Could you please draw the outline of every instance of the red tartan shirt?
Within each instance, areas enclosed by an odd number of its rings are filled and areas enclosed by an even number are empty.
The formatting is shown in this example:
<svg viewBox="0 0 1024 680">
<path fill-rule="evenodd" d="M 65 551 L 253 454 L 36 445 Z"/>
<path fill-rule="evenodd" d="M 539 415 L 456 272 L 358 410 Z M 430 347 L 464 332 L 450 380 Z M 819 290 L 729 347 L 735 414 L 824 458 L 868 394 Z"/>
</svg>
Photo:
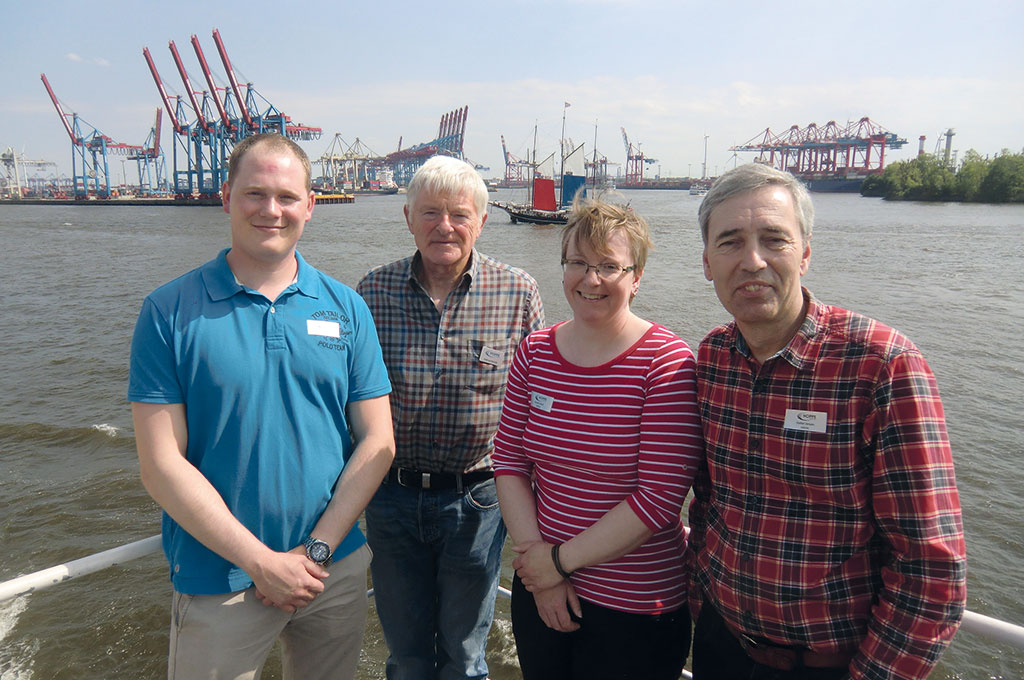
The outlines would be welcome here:
<svg viewBox="0 0 1024 680">
<path fill-rule="evenodd" d="M 960 506 L 941 401 L 933 374 L 918 349 L 901 333 L 859 314 L 818 303 L 805 288 L 808 310 L 800 329 L 786 347 L 759 367 L 734 323 L 714 329 L 700 345 L 698 355 L 698 402 L 703 422 L 707 458 L 695 477 L 690 510 L 691 610 L 698 616 L 702 592 L 727 620 L 747 634 L 824 653 L 856 649 L 850 668 L 851 678 L 925 678 L 958 628 L 966 598 L 966 560 Z"/>
</svg>

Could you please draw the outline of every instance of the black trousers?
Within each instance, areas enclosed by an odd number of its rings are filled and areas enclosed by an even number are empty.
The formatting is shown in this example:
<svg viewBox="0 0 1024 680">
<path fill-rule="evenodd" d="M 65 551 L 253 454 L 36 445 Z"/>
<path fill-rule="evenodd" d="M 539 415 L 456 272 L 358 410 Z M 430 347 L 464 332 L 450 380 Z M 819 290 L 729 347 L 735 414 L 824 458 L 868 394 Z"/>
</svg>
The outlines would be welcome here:
<svg viewBox="0 0 1024 680">
<path fill-rule="evenodd" d="M 511 610 L 513 630 L 524 680 L 678 680 L 689 652 L 691 629 L 690 615 L 686 605 L 675 611 L 659 615 L 648 615 L 619 612 L 581 600 L 583 619 L 574 619 L 582 625 L 579 630 L 569 633 L 554 631 L 546 626 L 538 613 L 533 596 L 517 577 L 513 580 Z"/>
<path fill-rule="evenodd" d="M 847 668 L 817 668 L 803 667 L 784 672 L 755 662 L 748 656 L 738 640 L 726 627 L 722 618 L 712 605 L 704 602 L 693 632 L 693 657 L 691 666 L 694 680 L 840 680 L 849 677 Z"/>
</svg>

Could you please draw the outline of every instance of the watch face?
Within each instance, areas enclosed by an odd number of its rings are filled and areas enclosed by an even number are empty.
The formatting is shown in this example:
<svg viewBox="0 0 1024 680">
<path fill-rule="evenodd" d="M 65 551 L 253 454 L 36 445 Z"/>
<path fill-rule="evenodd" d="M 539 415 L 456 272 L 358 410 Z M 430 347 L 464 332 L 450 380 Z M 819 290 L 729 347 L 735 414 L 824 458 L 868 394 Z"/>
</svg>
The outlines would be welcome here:
<svg viewBox="0 0 1024 680">
<path fill-rule="evenodd" d="M 318 563 L 324 562 L 330 556 L 330 550 L 328 545 L 321 541 L 315 541 L 308 548 L 307 553 L 311 560 Z"/>
</svg>

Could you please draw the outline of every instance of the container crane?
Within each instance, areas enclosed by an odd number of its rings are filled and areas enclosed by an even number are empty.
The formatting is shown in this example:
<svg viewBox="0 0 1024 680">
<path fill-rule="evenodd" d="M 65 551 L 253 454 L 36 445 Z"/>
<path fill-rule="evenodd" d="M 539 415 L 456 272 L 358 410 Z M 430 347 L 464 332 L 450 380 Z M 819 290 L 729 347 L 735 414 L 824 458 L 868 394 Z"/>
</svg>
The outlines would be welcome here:
<svg viewBox="0 0 1024 680">
<path fill-rule="evenodd" d="M 243 119 L 230 123 L 237 130 L 234 141 L 239 141 L 243 138 L 255 134 L 267 132 L 277 132 L 295 141 L 314 141 L 320 139 L 322 132 L 321 128 L 292 123 L 289 117 L 260 95 L 251 82 L 247 83 L 245 97 L 242 96 L 235 74 L 218 29 L 214 29 L 212 34 L 235 100 L 238 104 Z M 193 36 L 193 44 L 200 55 L 198 40 Z M 200 57 L 205 72 L 210 71 L 205 66 L 205 61 Z M 208 79 L 213 89 L 212 81 Z"/>
<path fill-rule="evenodd" d="M 26 171 L 28 167 L 34 168 L 34 172 L 45 171 L 49 169 L 56 172 L 56 164 L 51 161 L 26 159 L 23 154 L 19 154 L 11 147 L 7 147 L 4 152 L 0 154 L 0 162 L 4 167 L 5 172 L 4 176 L 0 181 L 0 198 L 9 199 L 21 199 L 26 196 L 26 192 L 31 193 L 39 191 L 42 183 L 37 177 L 30 177 Z"/>
<path fill-rule="evenodd" d="M 886 149 L 899 149 L 908 141 L 887 130 L 865 116 L 857 121 L 848 123 L 846 127 L 841 127 L 833 120 L 820 128 L 813 122 L 803 128 L 793 124 L 786 132 L 776 135 L 768 128 L 747 142 L 730 148 L 733 152 L 753 152 L 758 154 L 755 161 L 788 171 L 806 180 L 813 190 L 816 184 L 827 189 L 826 182 L 849 182 L 857 188 L 865 176 L 882 173 Z"/>
<path fill-rule="evenodd" d="M 213 37 L 230 85 L 226 88 L 218 87 L 197 36 L 192 34 L 190 40 L 209 90 L 202 91 L 201 101 L 197 96 L 174 42 L 168 44 L 191 105 L 191 113 L 179 95 L 172 106 L 148 49 L 143 51 L 164 105 L 170 116 L 175 135 L 174 156 L 174 190 L 179 197 L 215 197 L 226 179 L 228 160 L 234 144 L 251 135 L 266 132 L 277 132 L 294 140 L 307 141 L 319 139 L 322 133 L 320 128 L 291 123 L 290 118 L 260 96 L 251 83 L 247 83 L 243 95 L 218 29 L 213 29 Z"/>
<path fill-rule="evenodd" d="M 127 159 L 137 161 L 140 194 L 147 195 L 160 195 L 168 193 L 165 159 L 163 152 L 160 146 L 161 135 L 162 109 L 158 107 L 156 111 L 155 123 L 140 152 L 130 155 Z"/>
<path fill-rule="evenodd" d="M 349 146 L 337 132 L 330 145 L 316 162 L 320 163 L 322 168 L 319 183 L 324 190 L 386 189 L 393 186 L 391 171 L 380 163 L 380 157 L 376 154 L 358 138 Z"/>
<path fill-rule="evenodd" d="M 442 115 L 437 138 L 429 142 L 418 144 L 403 150 L 399 140 L 399 150 L 389 154 L 382 159 L 383 164 L 392 167 L 396 184 L 407 185 L 418 168 L 430 157 L 438 154 L 451 156 L 464 161 L 463 149 L 466 121 L 468 117 L 468 105 L 462 108 Z"/>
<path fill-rule="evenodd" d="M 202 104 L 198 99 L 174 41 L 169 41 L 168 47 L 185 88 L 191 107 L 191 117 L 187 105 L 179 94 L 172 106 L 148 48 L 143 48 L 143 53 L 173 126 L 175 141 L 173 148 L 173 188 L 176 198 L 189 199 L 197 195 L 210 198 L 217 196 L 220 186 L 212 177 L 220 175 L 216 140 L 218 132 L 215 122 L 211 121 L 211 111 L 208 92 L 202 92 Z"/>
<path fill-rule="evenodd" d="M 625 185 L 643 185 L 643 180 L 644 166 L 657 163 L 657 159 L 647 158 L 639 148 L 639 145 L 635 146 L 631 143 L 624 127 L 621 129 L 626 155 L 626 170 Z"/>
<path fill-rule="evenodd" d="M 508 151 L 505 138 L 502 134 L 500 137 L 505 165 L 504 183 L 509 187 L 524 186 L 528 180 L 524 175 L 524 171 L 532 166 L 531 161 L 520 159 Z"/>
<path fill-rule="evenodd" d="M 109 173 L 108 153 L 127 155 L 140 152 L 142 147 L 116 142 L 79 117 L 77 113 L 66 113 L 57 98 L 45 75 L 41 73 L 41 79 L 62 122 L 72 142 L 72 184 L 75 198 L 81 200 L 91 197 L 108 199 L 112 196 Z"/>
</svg>

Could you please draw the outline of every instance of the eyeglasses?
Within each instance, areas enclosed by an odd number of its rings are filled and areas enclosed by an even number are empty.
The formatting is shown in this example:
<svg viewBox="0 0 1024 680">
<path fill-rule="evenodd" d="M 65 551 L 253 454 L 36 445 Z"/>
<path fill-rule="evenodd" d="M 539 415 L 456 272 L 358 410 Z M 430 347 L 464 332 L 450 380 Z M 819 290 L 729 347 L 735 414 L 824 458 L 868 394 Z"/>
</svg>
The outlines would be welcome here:
<svg viewBox="0 0 1024 680">
<path fill-rule="evenodd" d="M 564 273 L 576 276 L 585 276 L 589 273 L 590 269 L 594 269 L 600 279 L 609 280 L 636 269 L 636 265 L 625 267 L 612 263 L 604 263 L 597 265 L 591 265 L 584 261 L 563 259 L 561 262 Z"/>
</svg>

